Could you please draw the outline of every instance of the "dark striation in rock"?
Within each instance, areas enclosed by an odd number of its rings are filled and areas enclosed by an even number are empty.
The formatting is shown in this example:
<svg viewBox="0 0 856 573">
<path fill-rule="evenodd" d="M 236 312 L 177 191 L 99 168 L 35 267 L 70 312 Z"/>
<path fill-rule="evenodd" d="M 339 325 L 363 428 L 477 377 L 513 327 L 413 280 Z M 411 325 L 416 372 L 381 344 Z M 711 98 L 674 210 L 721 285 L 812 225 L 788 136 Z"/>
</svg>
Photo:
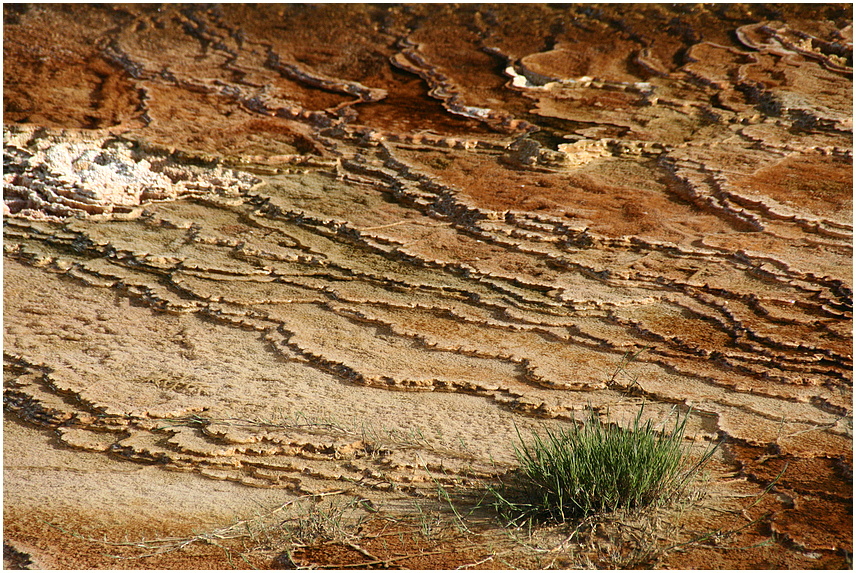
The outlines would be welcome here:
<svg viewBox="0 0 856 573">
<path fill-rule="evenodd" d="M 502 475 L 512 466 L 516 430 L 566 424 L 588 404 L 622 418 L 646 402 L 646 414 L 662 420 L 673 406 L 692 410 L 690 432 L 703 440 L 726 439 L 718 460 L 739 513 L 782 473 L 761 524 L 788 553 L 783 567 L 839 566 L 852 549 L 852 9 L 845 5 L 226 5 L 4 5 L 4 404 L 16 419 L 55 430 L 58 447 L 251 486 L 317 493 L 347 486 L 374 503 L 426 496 L 438 483 L 465 484 Z M 668 561 L 673 567 L 746 566 L 756 557 L 708 548 Z M 9 515 L 37 498 L 6 452 Z"/>
</svg>

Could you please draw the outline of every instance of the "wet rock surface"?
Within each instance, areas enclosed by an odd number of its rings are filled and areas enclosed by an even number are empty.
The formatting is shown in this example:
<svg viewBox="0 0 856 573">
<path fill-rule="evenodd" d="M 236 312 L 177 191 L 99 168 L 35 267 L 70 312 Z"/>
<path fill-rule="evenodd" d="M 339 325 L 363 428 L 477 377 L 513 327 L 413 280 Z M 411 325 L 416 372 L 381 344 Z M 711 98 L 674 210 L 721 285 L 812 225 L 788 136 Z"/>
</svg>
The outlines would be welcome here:
<svg viewBox="0 0 856 573">
<path fill-rule="evenodd" d="M 4 13 L 4 358 L 6 543 L 15 562 L 67 568 L 108 565 L 71 552 L 64 562 L 41 530 L 79 510 L 76 526 L 93 531 L 122 522 L 110 505 L 129 503 L 118 479 L 104 481 L 101 497 L 53 495 L 106 476 L 145 470 L 151 492 L 185 490 L 212 524 L 291 496 L 342 490 L 380 508 L 436 494 L 437 484 L 466 485 L 499 477 L 513 467 L 516 432 L 567 423 L 588 404 L 621 420 L 646 402 L 646 414 L 662 420 L 674 406 L 692 410 L 689 431 L 701 442 L 726 439 L 716 462 L 720 512 L 695 509 L 711 530 L 748 522 L 741 550 L 706 545 L 664 557 L 673 567 L 845 567 L 852 544 L 852 8 L 834 5 L 607 6 L 441 5 L 4 6 Z M 170 531 L 179 519 L 151 499 L 138 502 L 149 522 Z M 223 508 L 221 483 L 247 506 Z"/>
</svg>

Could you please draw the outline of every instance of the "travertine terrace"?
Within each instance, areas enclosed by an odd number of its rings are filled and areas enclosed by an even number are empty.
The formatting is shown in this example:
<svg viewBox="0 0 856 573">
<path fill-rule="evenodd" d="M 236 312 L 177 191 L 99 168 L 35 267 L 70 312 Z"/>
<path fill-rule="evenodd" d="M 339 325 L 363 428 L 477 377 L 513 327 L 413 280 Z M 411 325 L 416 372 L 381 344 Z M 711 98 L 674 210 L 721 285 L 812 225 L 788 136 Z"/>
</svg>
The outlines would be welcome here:
<svg viewBox="0 0 856 573">
<path fill-rule="evenodd" d="M 404 516 L 417 502 L 493 481 L 513 468 L 516 432 L 570 423 L 588 405 L 621 420 L 645 406 L 655 419 L 692 408 L 689 431 L 699 445 L 725 439 L 707 475 L 705 498 L 673 521 L 681 546 L 653 563 L 670 568 L 848 568 L 852 545 L 852 7 L 848 5 L 122 5 L 4 5 L 4 10 L 4 540 L 7 565 L 66 568 L 282 566 L 245 548 L 244 560 L 200 542 L 145 558 L 118 543 L 146 538 L 173 539 L 231 525 L 312 493 L 359 499 L 367 515 Z M 513 546 L 503 560 L 469 550 L 459 563 L 437 548 L 434 560 L 394 562 L 409 567 L 515 566 Z M 372 553 L 351 543 L 339 564 L 370 562 Z M 555 551 L 552 565 L 573 567 L 572 555 Z M 590 563 L 603 566 L 597 548 L 588 547 Z"/>
</svg>

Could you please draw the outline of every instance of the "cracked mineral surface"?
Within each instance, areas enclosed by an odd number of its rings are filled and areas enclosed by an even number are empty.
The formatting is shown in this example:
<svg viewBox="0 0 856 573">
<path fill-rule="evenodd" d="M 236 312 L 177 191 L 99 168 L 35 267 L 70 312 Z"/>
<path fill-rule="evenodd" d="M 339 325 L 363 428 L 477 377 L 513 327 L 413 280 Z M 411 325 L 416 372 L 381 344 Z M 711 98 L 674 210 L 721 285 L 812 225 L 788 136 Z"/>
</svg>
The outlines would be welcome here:
<svg viewBox="0 0 856 573">
<path fill-rule="evenodd" d="M 568 425 L 589 405 L 612 419 L 627 420 L 645 403 L 645 416 L 664 421 L 674 407 L 686 413 L 698 448 L 723 439 L 710 468 L 704 498 L 672 523 L 686 533 L 655 563 L 676 568 L 849 568 L 852 549 L 852 6 L 848 5 L 35 5 L 4 6 L 4 556 L 7 564 L 48 568 L 215 568 L 246 565 L 217 548 L 108 557 L 127 539 L 174 539 L 231 524 L 292 500 L 343 491 L 373 511 L 395 516 L 443 491 L 489 483 L 512 470 L 518 432 Z M 544 564 L 463 552 L 459 563 L 438 549 L 435 561 L 395 561 L 415 568 L 529 566 Z M 245 563 L 268 568 L 273 562 L 245 548 Z M 576 550 L 596 566 L 608 565 L 592 547 Z M 553 565 L 580 566 L 569 553 Z"/>
</svg>

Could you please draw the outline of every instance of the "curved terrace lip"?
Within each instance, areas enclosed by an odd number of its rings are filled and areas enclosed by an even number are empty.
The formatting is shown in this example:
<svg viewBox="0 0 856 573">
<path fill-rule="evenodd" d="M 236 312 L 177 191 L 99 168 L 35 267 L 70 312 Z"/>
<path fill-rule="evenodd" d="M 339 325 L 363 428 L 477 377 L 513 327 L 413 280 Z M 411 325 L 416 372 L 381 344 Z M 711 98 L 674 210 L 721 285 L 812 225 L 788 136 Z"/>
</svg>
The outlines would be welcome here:
<svg viewBox="0 0 856 573">
<path fill-rule="evenodd" d="M 852 12 L 839 5 L 173 5 L 4 5 L 4 565 L 46 568 L 331 567 L 359 568 L 836 568 L 850 565 L 852 542 Z"/>
</svg>

